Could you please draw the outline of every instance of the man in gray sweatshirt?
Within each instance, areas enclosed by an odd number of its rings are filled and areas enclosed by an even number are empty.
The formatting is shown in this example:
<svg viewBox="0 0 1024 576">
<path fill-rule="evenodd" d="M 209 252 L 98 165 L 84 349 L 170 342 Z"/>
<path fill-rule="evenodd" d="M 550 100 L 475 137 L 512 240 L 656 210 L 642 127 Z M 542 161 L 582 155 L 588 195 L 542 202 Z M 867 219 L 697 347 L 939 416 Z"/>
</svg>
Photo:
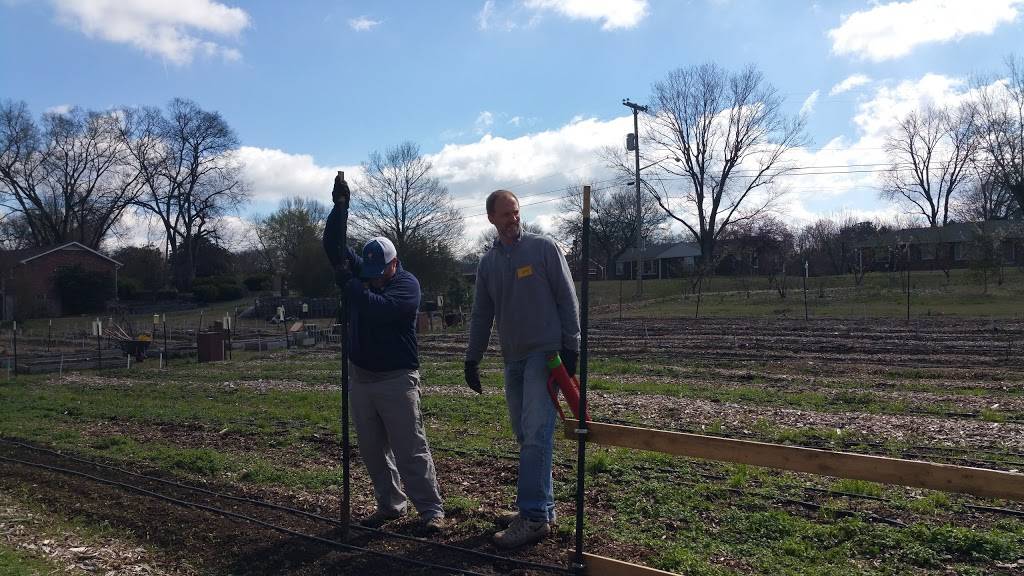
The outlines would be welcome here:
<svg viewBox="0 0 1024 576">
<path fill-rule="evenodd" d="M 548 376 L 547 357 L 558 352 L 571 375 L 575 372 L 580 340 L 578 304 L 569 267 L 561 251 L 551 239 L 522 231 L 517 197 L 508 190 L 497 190 L 489 195 L 486 202 L 488 218 L 497 231 L 497 240 L 481 260 L 477 272 L 469 341 L 465 363 L 466 383 L 480 393 L 479 363 L 487 347 L 492 325 L 496 321 L 505 370 L 505 393 L 511 424 L 520 448 L 517 488 L 517 513 L 508 515 L 509 527 L 495 534 L 495 543 L 504 548 L 511 548 L 539 540 L 548 534 L 555 519 L 552 473 L 552 453 L 556 411 L 546 388 Z"/>
</svg>

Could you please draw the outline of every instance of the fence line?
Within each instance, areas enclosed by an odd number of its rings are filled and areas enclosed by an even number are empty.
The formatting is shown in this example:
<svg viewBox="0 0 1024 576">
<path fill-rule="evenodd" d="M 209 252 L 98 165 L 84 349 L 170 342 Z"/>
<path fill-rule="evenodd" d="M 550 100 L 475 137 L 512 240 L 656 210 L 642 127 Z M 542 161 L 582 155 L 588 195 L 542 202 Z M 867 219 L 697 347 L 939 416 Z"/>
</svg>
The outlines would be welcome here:
<svg viewBox="0 0 1024 576">
<path fill-rule="evenodd" d="M 820 475 L 975 495 L 981 497 L 1024 501 L 1024 474 L 994 470 L 842 452 L 691 434 L 594 422 L 588 422 L 588 441 L 604 445 L 644 450 L 717 461 L 738 463 Z M 566 420 L 565 433 L 567 438 L 576 439 L 577 420 Z"/>
</svg>

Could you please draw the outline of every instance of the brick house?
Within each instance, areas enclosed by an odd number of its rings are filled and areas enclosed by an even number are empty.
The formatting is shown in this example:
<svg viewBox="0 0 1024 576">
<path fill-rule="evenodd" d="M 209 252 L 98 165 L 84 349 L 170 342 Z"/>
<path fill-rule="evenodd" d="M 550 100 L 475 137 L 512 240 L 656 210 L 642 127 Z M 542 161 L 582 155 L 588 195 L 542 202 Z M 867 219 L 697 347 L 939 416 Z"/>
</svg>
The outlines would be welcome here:
<svg viewBox="0 0 1024 576">
<path fill-rule="evenodd" d="M 699 244 L 691 242 L 677 242 L 651 245 L 644 248 L 642 252 L 643 264 L 643 277 L 652 279 L 663 278 L 678 278 L 691 273 L 699 262 L 701 255 L 701 250 Z M 615 261 L 615 272 L 614 277 L 620 279 L 635 279 L 637 265 L 636 248 L 629 248 Z"/>
<path fill-rule="evenodd" d="M 117 270 L 122 264 L 77 242 L 69 242 L 58 246 L 6 251 L 0 251 L 0 318 L 5 320 L 62 315 L 62 306 L 55 282 L 55 273 L 62 268 L 77 265 L 86 270 L 108 275 L 110 279 L 110 299 L 117 299 Z"/>
<path fill-rule="evenodd" d="M 956 223 L 940 227 L 906 229 L 883 232 L 853 243 L 857 261 L 868 271 L 902 270 L 908 266 L 913 270 L 944 270 L 969 267 L 980 260 L 997 259 L 1004 265 L 1024 266 L 1024 222 L 1008 220 L 995 221 Z"/>
</svg>

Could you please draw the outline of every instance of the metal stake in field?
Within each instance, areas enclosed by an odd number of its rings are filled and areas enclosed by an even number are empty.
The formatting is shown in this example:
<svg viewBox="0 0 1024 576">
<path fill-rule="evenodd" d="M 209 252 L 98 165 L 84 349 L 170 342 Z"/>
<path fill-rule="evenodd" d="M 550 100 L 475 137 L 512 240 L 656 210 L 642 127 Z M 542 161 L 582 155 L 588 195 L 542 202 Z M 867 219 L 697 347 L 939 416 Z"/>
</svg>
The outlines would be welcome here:
<svg viewBox="0 0 1024 576">
<path fill-rule="evenodd" d="M 805 260 L 804 272 L 803 281 L 803 299 L 805 315 L 805 321 L 809 320 L 808 308 L 807 297 L 807 283 L 809 271 L 809 265 L 807 260 Z"/>
<path fill-rule="evenodd" d="M 93 335 L 96 336 L 97 342 L 97 371 L 101 370 L 102 366 L 102 332 L 103 334 L 102 321 L 98 318 L 96 318 L 92 325 L 93 331 Z"/>
<path fill-rule="evenodd" d="M 579 407 L 580 421 L 576 431 L 578 439 L 576 499 L 575 556 L 571 567 L 577 575 L 585 573 L 585 564 L 583 546 L 584 524 L 584 502 L 586 443 L 588 430 L 587 417 L 587 398 L 588 326 L 590 241 L 590 203 L 591 187 L 587 184 L 583 189 L 582 258 L 580 308 L 581 337 L 579 359 L 580 402 Z"/>
<path fill-rule="evenodd" d="M 170 357 L 167 349 L 168 341 L 168 332 L 166 320 L 166 313 L 161 315 L 163 334 L 163 342 L 164 340 L 163 349 L 163 367 L 169 366 L 169 359 Z"/>
<path fill-rule="evenodd" d="M 13 322 L 12 338 L 14 361 L 14 367 L 13 372 L 15 379 L 18 373 L 18 365 L 17 342 L 17 321 Z"/>
<path fill-rule="evenodd" d="M 339 323 L 341 331 L 341 426 L 342 444 L 343 488 L 341 507 L 341 518 L 343 534 L 348 534 L 350 519 L 350 450 L 349 427 L 349 401 L 348 334 L 349 314 L 348 303 L 343 289 L 339 302 Z M 351 193 L 345 180 L 343 171 L 339 171 L 334 181 L 332 192 L 333 208 L 326 224 L 323 241 L 324 248 L 336 271 L 336 278 L 343 278 L 350 273 L 347 251 L 347 222 Z"/>
<path fill-rule="evenodd" d="M 906 321 L 910 323 L 910 304 L 911 282 L 910 259 L 910 245 L 908 242 L 906 245 Z"/>
</svg>

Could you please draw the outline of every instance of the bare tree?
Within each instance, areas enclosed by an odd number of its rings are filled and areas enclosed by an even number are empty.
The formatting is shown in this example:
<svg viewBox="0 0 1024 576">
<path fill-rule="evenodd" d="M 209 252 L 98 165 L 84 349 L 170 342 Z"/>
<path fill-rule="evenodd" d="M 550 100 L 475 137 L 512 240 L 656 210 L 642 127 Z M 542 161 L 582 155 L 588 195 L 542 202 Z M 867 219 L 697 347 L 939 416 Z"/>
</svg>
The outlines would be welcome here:
<svg viewBox="0 0 1024 576">
<path fill-rule="evenodd" d="M 984 160 L 991 164 L 990 169 L 993 181 L 999 186 L 1005 188 L 1015 198 L 1018 209 L 1024 210 L 1024 60 L 1010 55 L 1006 60 L 1008 76 L 991 86 L 985 86 L 983 81 L 975 82 L 980 96 L 976 106 L 980 117 L 981 148 L 984 154 Z"/>
<path fill-rule="evenodd" d="M 970 169 L 976 156 L 978 143 L 976 115 L 972 106 L 962 106 L 953 110 L 927 105 L 922 110 L 910 112 L 900 123 L 895 133 L 888 137 L 885 148 L 892 165 L 883 175 L 882 197 L 903 204 L 909 214 L 920 214 L 932 228 L 949 224 L 954 195 L 969 182 L 971 175 Z"/>
<path fill-rule="evenodd" d="M 29 248 L 33 246 L 34 240 L 26 218 L 14 212 L 0 215 L 0 250 L 15 250 Z"/>
<path fill-rule="evenodd" d="M 679 158 L 679 163 L 663 162 L 656 169 L 669 175 L 667 179 L 644 178 L 643 182 L 669 217 L 682 224 L 702 250 L 701 275 L 714 263 L 716 243 L 733 223 L 759 218 L 771 210 L 779 196 L 778 179 L 790 169 L 784 162 L 787 153 L 805 142 L 803 117 L 787 118 L 782 111 L 783 99 L 755 67 L 750 66 L 737 73 L 730 73 L 714 64 L 708 63 L 672 71 L 665 80 L 654 84 L 652 99 L 653 114 L 645 118 L 648 136 L 653 145 L 644 149 L 649 161 L 665 156 Z M 669 191 L 679 182 L 683 182 L 678 201 L 669 198 Z"/>
<path fill-rule="evenodd" d="M 610 188 L 594 188 L 591 194 L 590 231 L 598 253 L 604 255 L 606 270 L 613 270 L 616 260 L 634 245 L 637 224 L 635 192 L 631 189 L 614 186 Z M 566 193 L 561 202 L 561 210 L 568 215 L 562 222 L 560 233 L 574 246 L 579 246 L 582 236 L 583 185 L 577 184 L 566 189 Z M 652 195 L 646 194 L 641 197 L 640 232 L 646 243 L 659 239 L 660 227 L 669 219 Z"/>
<path fill-rule="evenodd" d="M 430 290 L 444 291 L 456 275 L 456 253 L 463 230 L 463 216 L 455 207 L 447 188 L 431 175 L 432 163 L 421 155 L 416 144 L 406 141 L 381 153 L 374 151 L 363 165 L 363 176 L 354 187 L 349 231 L 358 237 L 385 236 L 393 241 L 404 266 L 415 273 L 425 291 Z"/>
<path fill-rule="evenodd" d="M 28 233 L 31 245 L 44 246 L 76 241 L 97 250 L 139 193 L 138 179 L 126 164 L 126 151 L 117 136 L 115 116 L 76 108 L 66 113 L 43 114 L 41 126 L 35 124 L 25 103 L 0 102 L 0 206 L 6 209 L 6 216 Z"/>
<path fill-rule="evenodd" d="M 984 172 L 980 171 L 965 190 L 953 208 L 955 216 L 960 220 L 968 222 L 1015 219 L 1024 217 L 1021 209 L 1016 200 L 1006 187 Z"/>
<path fill-rule="evenodd" d="M 364 180 L 357 185 L 353 195 L 352 226 L 358 234 L 368 237 L 382 235 L 392 240 L 400 254 L 408 244 L 444 245 L 453 248 L 461 236 L 463 225 L 462 215 L 454 206 L 452 197 L 439 180 L 431 175 L 432 164 L 421 155 L 416 144 L 406 141 L 394 147 L 388 148 L 383 155 L 375 150 L 363 164 Z"/>
<path fill-rule="evenodd" d="M 850 215 L 837 215 L 830 217 L 822 218 L 802 228 L 796 238 L 796 246 L 802 257 L 808 260 L 812 270 L 820 274 L 827 273 L 839 275 L 857 271 L 859 267 L 858 255 L 854 246 L 864 235 L 862 231 L 865 225 L 871 226 L 869 222 L 859 222 Z"/>
<path fill-rule="evenodd" d="M 333 273 L 327 260 L 323 259 L 321 240 L 329 211 L 327 207 L 318 201 L 295 197 L 283 200 L 277 210 L 268 216 L 257 220 L 254 226 L 254 246 L 266 266 L 286 281 L 286 285 L 297 290 L 306 296 L 320 296 L 328 294 L 333 288 Z"/>
<path fill-rule="evenodd" d="M 119 129 L 122 141 L 129 150 L 132 164 L 143 186 L 143 193 L 135 203 L 143 212 L 156 218 L 163 226 L 172 258 L 175 285 L 180 289 L 189 289 L 196 272 L 196 255 L 202 240 L 214 242 L 218 239 L 217 221 L 236 207 L 247 197 L 247 187 L 241 176 L 241 165 L 237 157 L 238 139 L 225 120 L 217 113 L 204 110 L 190 100 L 174 99 L 169 104 L 165 113 L 156 108 L 126 109 L 119 114 Z"/>
</svg>

